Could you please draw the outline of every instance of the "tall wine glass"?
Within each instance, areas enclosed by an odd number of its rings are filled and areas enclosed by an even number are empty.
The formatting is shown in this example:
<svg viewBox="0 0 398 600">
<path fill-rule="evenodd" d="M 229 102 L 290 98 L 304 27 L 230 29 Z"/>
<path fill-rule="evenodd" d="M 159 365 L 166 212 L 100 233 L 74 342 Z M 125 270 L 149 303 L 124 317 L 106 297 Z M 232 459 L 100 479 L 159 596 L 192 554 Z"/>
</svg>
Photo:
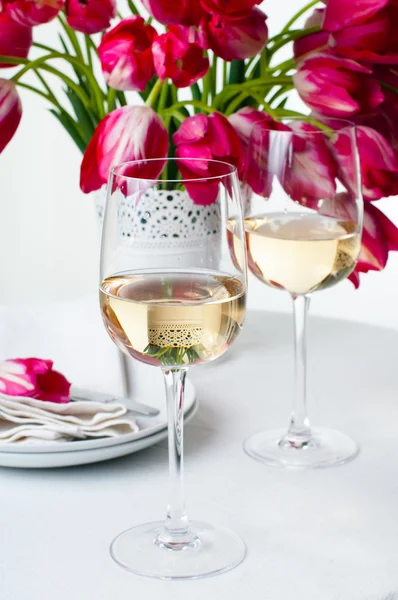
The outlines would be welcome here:
<svg viewBox="0 0 398 600">
<path fill-rule="evenodd" d="M 183 414 L 185 378 L 189 367 L 216 359 L 226 351 L 240 331 L 244 320 L 247 281 L 243 218 L 239 187 L 235 168 L 227 163 L 197 159 L 169 160 L 155 159 L 121 164 L 113 168 L 109 182 L 102 241 L 100 295 L 101 310 L 105 326 L 111 338 L 120 349 L 137 360 L 153 365 L 163 372 L 167 398 L 169 450 L 169 495 L 165 520 L 136 526 L 120 534 L 111 545 L 111 555 L 120 565 L 138 574 L 167 579 L 198 578 L 227 571 L 240 563 L 245 554 L 245 545 L 233 532 L 198 522 L 190 522 L 186 514 L 183 487 Z M 231 219 L 234 223 L 234 238 L 240 247 L 238 261 L 230 253 Z"/>
<path fill-rule="evenodd" d="M 277 120 L 274 130 L 269 131 L 269 124 L 264 121 L 255 124 L 251 132 L 247 172 L 247 187 L 251 190 L 245 210 L 245 228 L 249 267 L 254 275 L 267 285 L 289 293 L 293 301 L 295 348 L 295 387 L 293 399 L 293 409 L 288 430 L 278 429 L 258 433 L 245 440 L 244 449 L 249 455 L 269 465 L 295 468 L 322 467 L 344 463 L 354 458 L 358 452 L 358 445 L 344 434 L 334 430 L 311 428 L 306 409 L 306 323 L 311 294 L 335 285 L 350 275 L 355 267 L 360 252 L 363 209 L 355 128 L 344 122 L 330 121 L 323 130 L 302 120 Z"/>
</svg>

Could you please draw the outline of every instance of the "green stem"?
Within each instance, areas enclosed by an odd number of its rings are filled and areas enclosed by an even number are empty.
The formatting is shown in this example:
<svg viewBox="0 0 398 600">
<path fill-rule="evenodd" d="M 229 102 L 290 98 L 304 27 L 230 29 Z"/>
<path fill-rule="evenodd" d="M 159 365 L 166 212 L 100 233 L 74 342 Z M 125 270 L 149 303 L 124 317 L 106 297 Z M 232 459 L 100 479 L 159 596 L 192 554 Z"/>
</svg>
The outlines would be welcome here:
<svg viewBox="0 0 398 600">
<path fill-rule="evenodd" d="M 109 86 L 107 97 L 107 105 L 108 113 L 113 111 L 116 107 L 116 97 L 117 91 Z"/>
<path fill-rule="evenodd" d="M 228 65 L 227 61 L 224 60 L 223 63 L 223 88 L 227 85 L 228 81 Z"/>
<path fill-rule="evenodd" d="M 290 30 L 290 28 L 301 16 L 311 8 L 320 2 L 318 1 L 320 0 L 313 0 L 310 2 L 296 13 L 286 24 L 281 33 L 284 33 Z"/>
<path fill-rule="evenodd" d="M 60 13 L 57 18 L 65 32 L 70 41 L 75 52 L 77 57 L 79 57 L 83 62 L 83 54 L 81 49 L 79 43 L 77 36 L 74 30 L 68 26 L 61 15 Z"/>
<path fill-rule="evenodd" d="M 216 109 L 207 105 L 202 102 L 194 100 L 183 101 L 174 103 L 171 106 L 164 110 L 164 115 L 171 114 L 175 110 L 179 110 L 177 109 L 183 108 L 189 105 L 194 107 L 199 108 L 204 112 L 212 113 Z"/>
<path fill-rule="evenodd" d="M 295 30 L 284 35 L 280 37 L 279 42 L 275 37 L 274 39 L 276 40 L 273 46 L 269 50 L 270 56 L 276 53 L 279 49 L 283 47 L 287 44 L 293 41 L 317 32 L 321 31 L 321 26 L 315 26 L 304 29 L 300 30 Z"/>
<path fill-rule="evenodd" d="M 133 1 L 132 0 L 128 0 L 128 5 L 131 11 L 134 15 L 140 15 L 140 13 L 136 7 Z"/>
<path fill-rule="evenodd" d="M 215 97 L 216 93 L 217 75 L 217 67 L 218 57 L 214 54 L 212 67 L 211 68 L 212 72 L 211 83 L 211 98 Z"/>
<path fill-rule="evenodd" d="M 159 78 L 155 83 L 151 91 L 146 100 L 146 104 L 151 107 L 153 107 L 158 97 L 163 85 L 163 81 Z"/>
<path fill-rule="evenodd" d="M 240 105 L 247 97 L 247 92 L 243 92 L 239 94 L 238 94 L 234 100 L 232 100 L 227 109 L 225 112 L 225 116 L 228 116 L 232 114 L 236 111 Z"/>
<path fill-rule="evenodd" d="M 281 73 L 285 73 L 290 70 L 294 68 L 295 68 L 295 62 L 294 58 L 285 61 L 273 67 L 269 68 L 268 68 L 267 72 L 269 73 L 273 73 L 277 71 L 280 71 Z"/>
<path fill-rule="evenodd" d="M 266 49 L 265 49 L 261 52 L 260 57 L 260 71 L 262 75 L 265 75 L 267 70 L 267 64 Z"/>
<path fill-rule="evenodd" d="M 86 95 L 82 89 L 77 83 L 61 72 L 53 67 L 44 63 L 49 60 L 54 59 L 64 59 L 79 70 L 86 77 L 92 91 L 96 106 L 98 116 L 101 118 L 105 115 L 103 102 L 105 95 L 99 86 L 93 74 L 88 67 L 84 64 L 76 57 L 56 52 L 53 52 L 34 61 L 30 61 L 26 59 L 19 59 L 12 62 L 26 65 L 11 79 L 15 83 L 26 73 L 32 69 L 40 68 L 49 72 L 63 80 L 81 99 L 85 106 L 90 107 L 90 100 Z"/>
<path fill-rule="evenodd" d="M 209 70 L 206 74 L 203 79 L 203 81 L 202 104 L 203 102 L 206 106 L 208 103 L 208 99 L 211 86 L 211 72 L 210 68 Z"/>
<path fill-rule="evenodd" d="M 163 111 L 166 105 L 168 97 L 169 91 L 169 87 L 168 78 L 166 78 L 162 87 L 160 94 L 158 107 L 158 111 L 159 113 Z"/>
<path fill-rule="evenodd" d="M 37 42 L 33 42 L 33 47 L 34 47 L 45 50 L 49 52 L 56 52 L 56 50 L 48 46 Z"/>
<path fill-rule="evenodd" d="M 90 39 L 88 35 L 85 35 L 85 43 L 87 59 L 87 63 L 91 71 L 93 70 L 93 64 L 91 51 L 91 47 L 89 41 Z"/>
</svg>

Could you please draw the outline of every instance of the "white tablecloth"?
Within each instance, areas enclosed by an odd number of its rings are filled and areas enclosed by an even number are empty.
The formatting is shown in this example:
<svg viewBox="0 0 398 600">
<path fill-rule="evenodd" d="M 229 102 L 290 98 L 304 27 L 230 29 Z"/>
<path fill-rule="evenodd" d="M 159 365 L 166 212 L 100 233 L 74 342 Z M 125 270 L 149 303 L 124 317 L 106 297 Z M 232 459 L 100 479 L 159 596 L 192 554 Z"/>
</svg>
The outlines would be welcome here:
<svg viewBox="0 0 398 600">
<path fill-rule="evenodd" d="M 288 421 L 292 380 L 291 317 L 252 311 L 243 333 L 225 360 L 191 370 L 190 376 L 196 387 L 200 403 L 198 414 L 186 428 L 186 486 L 189 516 L 232 528 L 244 538 L 248 547 L 248 558 L 235 570 L 215 578 L 190 582 L 165 582 L 136 577 L 117 566 L 109 557 L 109 542 L 120 531 L 132 525 L 157 519 L 164 514 L 167 471 L 166 442 L 129 457 L 85 467 L 36 471 L 0 469 L 0 600 L 158 600 L 256 600 L 290 598 L 301 600 L 390 600 L 398 597 L 398 395 L 396 391 L 398 332 L 370 326 L 315 318 L 310 321 L 310 413 L 313 423 L 338 428 L 354 437 L 361 445 L 360 457 L 346 466 L 316 471 L 296 472 L 269 469 L 246 456 L 242 450 L 242 439 L 258 429 L 284 424 Z M 81 374 L 80 384 L 93 383 L 93 370 L 84 382 L 84 368 L 78 368 L 76 355 L 70 353 L 70 372 Z M 99 361 L 99 349 L 87 347 L 87 373 L 95 358 Z M 66 349 L 57 354 L 63 367 L 68 366 Z M 102 388 L 109 364 L 102 362 L 100 375 Z M 104 349 L 112 346 L 104 339 Z"/>
</svg>

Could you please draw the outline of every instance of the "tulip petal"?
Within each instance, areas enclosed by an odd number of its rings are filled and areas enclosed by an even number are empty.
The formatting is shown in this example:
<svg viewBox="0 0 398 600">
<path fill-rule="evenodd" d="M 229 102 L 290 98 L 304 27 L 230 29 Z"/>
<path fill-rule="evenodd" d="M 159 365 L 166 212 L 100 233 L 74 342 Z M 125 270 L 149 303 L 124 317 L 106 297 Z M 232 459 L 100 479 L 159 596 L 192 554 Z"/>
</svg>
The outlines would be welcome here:
<svg viewBox="0 0 398 600">
<path fill-rule="evenodd" d="M 22 108 L 15 84 L 11 80 L 0 79 L 0 153 L 2 152 L 14 135 L 18 127 L 22 114 Z"/>
<path fill-rule="evenodd" d="M 0 54 L 6 56 L 13 56 L 23 58 L 27 58 L 32 42 L 32 31 L 31 27 L 25 27 L 16 22 L 6 13 L 0 13 Z M 10 63 L 0 63 L 0 68 L 8 68 L 12 66 Z"/>
<path fill-rule="evenodd" d="M 349 26 L 362 23 L 374 15 L 387 5 L 390 0 L 361 0 L 353 6 L 352 2 L 345 0 L 328 0 L 326 7 L 325 17 L 323 27 L 327 31 L 334 32 Z"/>
</svg>

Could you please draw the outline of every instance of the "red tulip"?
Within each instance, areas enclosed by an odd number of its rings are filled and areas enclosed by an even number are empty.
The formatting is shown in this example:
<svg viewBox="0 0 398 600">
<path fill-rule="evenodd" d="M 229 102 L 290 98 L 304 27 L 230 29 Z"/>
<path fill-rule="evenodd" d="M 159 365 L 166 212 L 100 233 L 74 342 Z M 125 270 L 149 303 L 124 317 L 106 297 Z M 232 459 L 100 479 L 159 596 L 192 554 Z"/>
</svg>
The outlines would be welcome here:
<svg viewBox="0 0 398 600">
<path fill-rule="evenodd" d="M 337 31 L 349 26 L 361 24 L 373 16 L 387 5 L 390 0 L 362 0 L 353 2 L 348 0 L 328 0 L 326 7 L 325 18 L 323 26 L 325 30 L 330 32 Z"/>
<path fill-rule="evenodd" d="M 102 187 L 107 182 L 111 167 L 127 161 L 166 157 L 168 152 L 168 134 L 162 119 L 149 106 L 124 106 L 108 114 L 98 125 L 84 155 L 81 167 L 80 186 L 83 192 L 88 193 Z M 159 160 L 152 164 L 149 160 L 139 171 L 141 177 L 156 178 L 159 173 Z M 133 168 L 128 174 L 134 176 L 135 172 Z"/>
<path fill-rule="evenodd" d="M 378 131 L 366 126 L 360 126 L 356 127 L 357 135 L 357 142 L 360 161 L 362 181 L 362 192 L 365 200 L 376 200 L 388 196 L 398 194 L 398 158 L 391 145 Z M 346 183 L 347 187 L 352 187 L 351 182 L 355 181 L 355 170 L 356 166 L 353 162 L 348 146 L 351 142 L 347 138 L 347 132 L 340 131 L 333 144 L 337 161 L 339 165 L 340 177 Z"/>
<path fill-rule="evenodd" d="M 188 25 L 199 25 L 201 18 L 205 15 L 199 0 L 141 0 L 143 4 L 148 11 L 156 20 L 165 25 L 177 24 Z"/>
<path fill-rule="evenodd" d="M 2 152 L 12 138 L 16 131 L 22 115 L 22 109 L 18 94 L 14 83 L 10 80 L 0 79 L 0 153 Z"/>
<path fill-rule="evenodd" d="M 50 21 L 55 18 L 64 5 L 64 0 L 6 0 L 3 4 L 6 8 L 6 10 L 9 15 L 14 21 L 23 26 L 33 27 Z"/>
<path fill-rule="evenodd" d="M 26 58 L 32 43 L 32 29 L 29 27 L 25 27 L 12 20 L 10 16 L 5 13 L 0 13 L 0 55 L 19 57 L 22 58 Z M 0 68 L 7 68 L 14 65 L 0 62 Z"/>
<path fill-rule="evenodd" d="M 246 59 L 254 56 L 260 52 L 266 45 L 268 38 L 268 31 L 266 23 L 266 15 L 257 8 L 253 8 L 248 15 L 239 19 L 231 20 L 226 20 L 217 14 L 213 14 L 205 23 L 205 27 L 209 45 L 216 55 L 227 61 Z"/>
<path fill-rule="evenodd" d="M 372 70 L 354 61 L 324 53 L 317 55 L 311 55 L 300 62 L 299 67 L 293 78 L 297 90 L 301 97 L 314 111 L 330 117 L 344 117 L 372 111 L 383 102 L 384 96 L 379 85 L 375 79 L 370 76 Z"/>
<path fill-rule="evenodd" d="M 104 35 L 98 48 L 98 52 L 105 78 L 109 86 L 118 90 L 135 90 L 144 91 L 147 84 L 154 74 L 154 67 L 152 53 L 152 43 L 158 35 L 155 29 L 149 25 L 145 25 L 144 19 L 139 16 L 134 16 L 129 19 L 125 19 Z"/>
<path fill-rule="evenodd" d="M 209 60 L 204 55 L 203 49 L 197 43 L 187 43 L 180 33 L 180 26 L 170 26 L 168 32 L 158 37 L 154 42 L 152 47 L 155 69 L 158 76 L 164 81 L 168 76 L 177 88 L 186 87 L 191 85 L 207 73 L 209 66 Z"/>
<path fill-rule="evenodd" d="M 255 6 L 261 3 L 261 0 L 201 0 L 201 4 L 206 11 L 219 15 L 225 19 L 239 19 L 247 16 Z"/>
<path fill-rule="evenodd" d="M 12 396 L 25 396 L 51 402 L 60 403 L 67 403 L 70 399 L 69 394 L 71 385 L 62 374 L 52 369 L 53 361 L 34 358 L 28 358 L 26 359 L 14 359 L 8 360 L 0 364 L 0 392 Z"/>
<path fill-rule="evenodd" d="M 229 163 L 237 167 L 239 172 L 243 173 L 243 148 L 238 136 L 233 127 L 223 115 L 216 112 L 209 115 L 200 114 L 189 117 L 183 122 L 178 130 L 173 136 L 173 140 L 176 146 L 176 154 L 182 175 L 187 178 L 205 178 L 219 175 L 220 168 L 217 164 L 209 162 L 209 160 L 216 160 Z M 187 188 L 191 197 L 196 204 L 206 205 L 211 204 L 216 200 L 218 192 L 219 182 L 215 181 L 214 183 L 208 182 L 205 188 L 198 183 L 187 184 Z M 198 158 L 198 161 L 183 161 L 187 158 L 192 159 Z"/>
<path fill-rule="evenodd" d="M 364 213 L 362 244 L 360 255 L 355 271 L 351 274 L 350 279 L 357 288 L 359 284 L 359 272 L 367 273 L 370 270 L 383 270 L 387 263 L 389 251 L 398 251 L 398 229 L 377 207 L 370 203 L 366 203 Z"/>
<path fill-rule="evenodd" d="M 89 35 L 103 31 L 109 27 L 111 19 L 116 16 L 116 0 L 66 0 L 66 10 L 67 22 L 73 29 Z"/>
</svg>

